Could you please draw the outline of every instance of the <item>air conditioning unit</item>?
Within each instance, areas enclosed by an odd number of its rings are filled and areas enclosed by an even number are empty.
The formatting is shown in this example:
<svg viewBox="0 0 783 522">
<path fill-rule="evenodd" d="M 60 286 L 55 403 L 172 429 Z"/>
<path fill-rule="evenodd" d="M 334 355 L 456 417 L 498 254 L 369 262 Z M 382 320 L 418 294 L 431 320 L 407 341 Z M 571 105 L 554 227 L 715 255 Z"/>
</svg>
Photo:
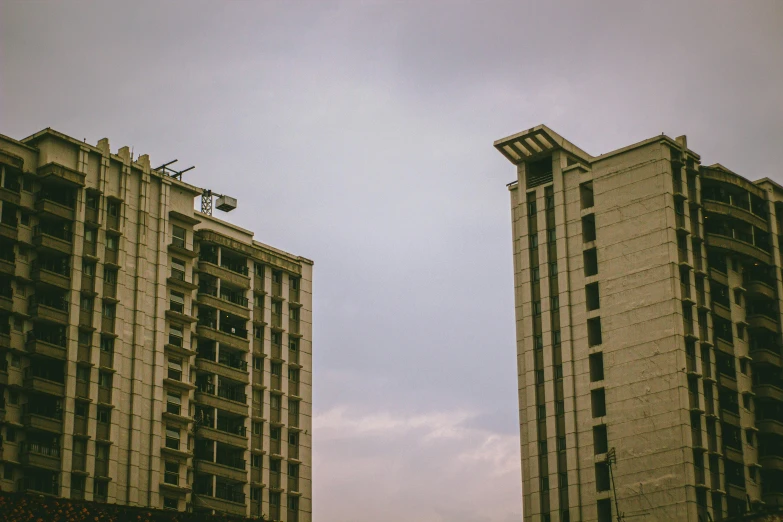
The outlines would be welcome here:
<svg viewBox="0 0 783 522">
<path fill-rule="evenodd" d="M 220 210 L 225 212 L 229 212 L 233 210 L 237 207 L 237 202 L 236 198 L 231 197 L 223 195 L 217 198 L 216 203 L 216 208 Z"/>
</svg>

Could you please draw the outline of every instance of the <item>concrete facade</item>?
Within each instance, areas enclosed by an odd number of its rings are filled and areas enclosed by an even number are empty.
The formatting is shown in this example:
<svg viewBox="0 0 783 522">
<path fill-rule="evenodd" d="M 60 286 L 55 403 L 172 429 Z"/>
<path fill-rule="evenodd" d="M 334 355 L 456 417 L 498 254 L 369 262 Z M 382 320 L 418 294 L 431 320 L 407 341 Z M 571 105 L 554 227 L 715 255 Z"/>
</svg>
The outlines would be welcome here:
<svg viewBox="0 0 783 522">
<path fill-rule="evenodd" d="M 648 520 L 716 520 L 743 512 L 754 505 L 783 503 L 783 382 L 781 378 L 780 299 L 783 294 L 779 233 L 783 232 L 783 189 L 767 179 L 752 183 L 720 166 L 702 167 L 699 155 L 689 149 L 685 138 L 656 137 L 594 158 L 543 125 L 495 142 L 495 147 L 517 167 L 517 180 L 509 185 L 512 210 L 524 517 L 526 521 L 611 521 L 621 515 Z"/>
<path fill-rule="evenodd" d="M 127 146 L 112 154 L 106 139 L 93 146 L 49 129 L 19 141 L 0 135 L 0 435 L 0 487 L 6 491 L 30 491 L 50 495 L 131 505 L 203 512 L 223 512 L 286 521 L 311 521 L 312 372 L 312 262 L 255 241 L 251 232 L 192 209 L 202 190 L 152 168 L 148 155 L 133 159 Z"/>
</svg>

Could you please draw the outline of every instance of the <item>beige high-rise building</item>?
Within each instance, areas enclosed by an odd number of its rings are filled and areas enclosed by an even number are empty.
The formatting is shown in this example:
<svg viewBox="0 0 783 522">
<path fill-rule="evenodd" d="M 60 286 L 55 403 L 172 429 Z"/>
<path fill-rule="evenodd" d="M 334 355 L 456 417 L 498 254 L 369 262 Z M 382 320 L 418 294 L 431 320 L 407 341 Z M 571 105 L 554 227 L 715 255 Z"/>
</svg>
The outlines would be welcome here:
<svg viewBox="0 0 783 522">
<path fill-rule="evenodd" d="M 194 200 L 204 192 L 162 169 L 152 169 L 147 155 L 134 159 L 126 146 L 112 153 L 106 138 L 94 146 L 48 128 L 20 141 L 0 135 L 0 435 L 0 488 L 129 505 L 258 516 L 264 513 L 270 520 L 311 521 L 311 474 L 312 262 L 255 241 L 252 232 L 194 210 Z"/>
<path fill-rule="evenodd" d="M 620 511 L 628 521 L 713 521 L 763 504 L 783 504 L 783 387 L 781 353 L 783 187 L 768 179 L 751 182 L 720 165 L 702 166 L 699 154 L 689 149 L 685 137 L 659 136 L 593 157 L 543 125 L 497 141 L 494 146 L 516 167 L 516 180 L 509 185 L 512 210 L 524 517 L 525 521 L 613 521 Z"/>
</svg>

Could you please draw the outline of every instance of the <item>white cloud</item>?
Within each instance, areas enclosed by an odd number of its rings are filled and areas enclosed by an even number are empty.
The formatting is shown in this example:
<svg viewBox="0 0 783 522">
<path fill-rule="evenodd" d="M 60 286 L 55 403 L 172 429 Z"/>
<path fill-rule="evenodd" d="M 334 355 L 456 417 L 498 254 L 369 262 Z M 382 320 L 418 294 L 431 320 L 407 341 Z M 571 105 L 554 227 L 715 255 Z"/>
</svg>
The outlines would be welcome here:
<svg viewBox="0 0 783 522">
<path fill-rule="evenodd" d="M 319 519 L 326 522 L 377 521 L 442 522 L 475 521 L 502 522 L 521 519 L 521 496 L 518 435 L 492 432 L 477 425 L 477 413 L 461 410 L 408 414 L 389 412 L 363 413 L 346 406 L 338 406 L 314 417 L 314 504 Z"/>
</svg>

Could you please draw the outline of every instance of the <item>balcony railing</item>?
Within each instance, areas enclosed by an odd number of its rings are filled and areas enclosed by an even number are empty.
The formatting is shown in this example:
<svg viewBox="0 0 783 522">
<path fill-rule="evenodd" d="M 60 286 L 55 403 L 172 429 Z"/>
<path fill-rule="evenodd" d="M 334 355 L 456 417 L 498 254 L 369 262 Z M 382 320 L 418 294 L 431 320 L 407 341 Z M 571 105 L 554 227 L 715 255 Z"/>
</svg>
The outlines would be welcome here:
<svg viewBox="0 0 783 522">
<path fill-rule="evenodd" d="M 64 229 L 59 229 L 51 227 L 44 227 L 40 225 L 36 225 L 33 230 L 33 236 L 46 235 L 51 236 L 69 243 L 73 242 L 72 241 L 72 233 Z"/>
<path fill-rule="evenodd" d="M 36 402 L 23 404 L 22 409 L 23 415 L 31 414 L 45 417 L 57 420 L 62 420 L 62 410 L 49 405 Z"/>
<path fill-rule="evenodd" d="M 218 387 L 210 383 L 202 383 L 196 385 L 199 392 L 220 397 L 229 400 L 247 404 L 247 394 L 237 389 L 222 386 Z"/>
<path fill-rule="evenodd" d="M 226 455 L 221 455 L 219 452 L 215 461 L 216 463 L 237 469 L 244 470 L 246 469 L 246 461 L 240 457 L 236 456 Z"/>
<path fill-rule="evenodd" d="M 233 272 L 248 276 L 249 270 L 247 264 L 233 263 L 225 261 L 222 261 L 220 265 L 221 267 Z"/>
<path fill-rule="evenodd" d="M 65 312 L 68 312 L 68 302 L 63 298 L 54 296 L 38 295 L 29 296 L 28 302 L 28 306 L 32 308 L 38 305 L 42 305 Z"/>
<path fill-rule="evenodd" d="M 40 330 L 31 330 L 27 332 L 27 342 L 38 341 L 44 342 L 65 348 L 67 344 L 67 339 L 65 335 L 59 332 L 46 331 Z"/>
<path fill-rule="evenodd" d="M 54 476 L 49 479 L 41 477 L 25 477 L 17 481 L 17 489 L 20 491 L 35 491 L 53 495 L 57 495 L 59 492 L 59 488 L 57 478 Z"/>
<path fill-rule="evenodd" d="M 223 432 L 237 435 L 245 437 L 248 429 L 243 425 L 228 421 L 219 417 L 216 424 L 216 429 Z"/>
<path fill-rule="evenodd" d="M 61 453 L 59 447 L 33 442 L 24 442 L 23 445 L 23 451 L 40 455 L 57 458 L 60 458 Z"/>
<path fill-rule="evenodd" d="M 209 295 L 222 300 L 228 302 L 244 307 L 248 307 L 248 299 L 245 297 L 232 292 L 222 290 L 218 292 L 217 288 L 212 286 L 201 286 L 199 289 L 199 293 Z"/>
<path fill-rule="evenodd" d="M 32 271 L 43 270 L 55 273 L 66 277 L 70 277 L 70 268 L 67 262 L 64 260 L 59 261 L 42 259 L 35 259 L 31 264 Z"/>
<path fill-rule="evenodd" d="M 232 488 L 218 484 L 215 490 L 215 497 L 221 499 L 226 500 L 232 502 L 244 504 L 245 500 L 245 494 Z"/>
<path fill-rule="evenodd" d="M 71 209 L 74 209 L 76 205 L 76 198 L 72 195 L 63 191 L 41 190 L 35 194 L 37 200 L 49 200 Z"/>
</svg>

